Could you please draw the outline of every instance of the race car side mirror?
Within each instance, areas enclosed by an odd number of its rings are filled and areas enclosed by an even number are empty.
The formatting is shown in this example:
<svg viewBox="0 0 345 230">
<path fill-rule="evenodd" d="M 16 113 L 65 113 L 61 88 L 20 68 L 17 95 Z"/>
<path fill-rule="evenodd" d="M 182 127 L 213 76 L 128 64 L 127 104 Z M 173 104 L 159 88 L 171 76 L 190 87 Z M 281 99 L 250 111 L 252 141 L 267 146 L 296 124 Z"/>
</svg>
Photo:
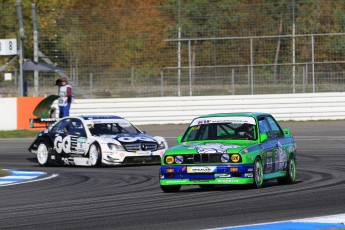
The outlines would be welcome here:
<svg viewBox="0 0 345 230">
<path fill-rule="evenodd" d="M 291 137 L 291 133 L 290 129 L 283 129 L 284 135 L 284 137 Z"/>
<path fill-rule="evenodd" d="M 260 136 L 260 142 L 264 142 L 264 141 L 268 140 L 268 138 L 267 134 L 263 133 L 261 133 Z"/>
<path fill-rule="evenodd" d="M 181 135 L 177 137 L 177 143 L 180 144 L 181 144 L 182 140 L 182 135 Z"/>
</svg>

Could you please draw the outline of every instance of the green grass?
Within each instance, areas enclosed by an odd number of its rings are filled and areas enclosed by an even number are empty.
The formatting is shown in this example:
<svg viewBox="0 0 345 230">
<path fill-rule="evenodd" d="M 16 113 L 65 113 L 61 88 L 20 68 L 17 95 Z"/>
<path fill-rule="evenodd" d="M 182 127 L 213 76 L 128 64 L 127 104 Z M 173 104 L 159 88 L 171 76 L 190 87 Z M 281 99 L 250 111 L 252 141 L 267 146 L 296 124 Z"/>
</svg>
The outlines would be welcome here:
<svg viewBox="0 0 345 230">
<path fill-rule="evenodd" d="M 36 137 L 39 131 L 40 130 L 33 130 L 35 131 L 27 130 L 11 130 L 9 131 L 0 131 L 0 138 L 21 138 L 32 137 Z"/>
<path fill-rule="evenodd" d="M 0 177 L 7 176 L 11 174 L 10 172 L 0 169 Z"/>
</svg>

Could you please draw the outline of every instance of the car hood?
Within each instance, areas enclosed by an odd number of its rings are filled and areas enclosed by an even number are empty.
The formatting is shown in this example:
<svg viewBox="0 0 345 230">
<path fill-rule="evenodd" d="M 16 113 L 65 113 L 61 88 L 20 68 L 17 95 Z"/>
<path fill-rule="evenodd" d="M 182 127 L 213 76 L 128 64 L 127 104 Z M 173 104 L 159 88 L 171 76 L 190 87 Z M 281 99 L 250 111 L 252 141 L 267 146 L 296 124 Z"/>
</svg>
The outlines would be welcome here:
<svg viewBox="0 0 345 230">
<path fill-rule="evenodd" d="M 150 136 L 146 134 L 119 134 L 115 135 L 100 135 L 96 137 L 103 139 L 101 140 L 114 141 L 114 140 L 116 141 L 122 143 L 120 144 L 136 143 L 153 142 L 157 143 L 157 140 Z"/>
<path fill-rule="evenodd" d="M 174 154 L 198 154 L 202 153 L 206 154 L 229 153 L 238 153 L 242 151 L 246 148 L 256 143 L 255 141 L 249 141 L 245 143 L 243 143 L 215 142 L 185 142 L 180 145 L 170 148 L 167 153 Z"/>
</svg>

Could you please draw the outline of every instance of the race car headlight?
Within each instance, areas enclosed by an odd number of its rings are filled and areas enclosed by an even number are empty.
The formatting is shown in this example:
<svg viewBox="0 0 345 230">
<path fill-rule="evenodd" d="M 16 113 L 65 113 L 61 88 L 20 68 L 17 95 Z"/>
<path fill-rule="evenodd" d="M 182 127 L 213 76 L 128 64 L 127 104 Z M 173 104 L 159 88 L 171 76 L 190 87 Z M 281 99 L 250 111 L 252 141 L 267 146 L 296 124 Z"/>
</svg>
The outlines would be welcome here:
<svg viewBox="0 0 345 230">
<path fill-rule="evenodd" d="M 174 162 L 174 157 L 172 156 L 168 156 L 165 158 L 165 162 L 168 164 L 173 164 Z"/>
<path fill-rule="evenodd" d="M 238 154 L 232 154 L 231 157 L 231 161 L 235 163 L 236 163 L 240 162 L 241 158 L 242 157 Z"/>
<path fill-rule="evenodd" d="M 222 154 L 221 157 L 221 161 L 224 163 L 228 163 L 230 159 L 229 155 L 227 154 Z"/>
<path fill-rule="evenodd" d="M 177 156 L 175 156 L 175 163 L 179 164 L 183 163 L 183 156 L 179 155 Z"/>
<path fill-rule="evenodd" d="M 160 150 L 165 148 L 165 145 L 163 141 L 159 144 L 157 149 Z"/>
<path fill-rule="evenodd" d="M 110 150 L 124 150 L 123 146 L 114 144 L 115 143 L 109 143 L 107 144 Z"/>
</svg>

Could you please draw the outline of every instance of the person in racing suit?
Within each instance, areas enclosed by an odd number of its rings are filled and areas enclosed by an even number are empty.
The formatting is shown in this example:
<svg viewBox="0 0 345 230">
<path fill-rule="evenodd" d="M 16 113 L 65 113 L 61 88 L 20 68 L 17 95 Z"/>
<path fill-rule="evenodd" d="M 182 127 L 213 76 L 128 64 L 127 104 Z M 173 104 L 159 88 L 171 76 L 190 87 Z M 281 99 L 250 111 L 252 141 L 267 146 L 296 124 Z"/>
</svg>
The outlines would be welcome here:
<svg viewBox="0 0 345 230">
<path fill-rule="evenodd" d="M 253 139 L 255 134 L 254 131 L 254 126 L 250 124 L 246 123 L 243 124 L 239 127 L 235 129 L 235 130 L 238 135 L 245 136 L 249 139 Z"/>
<path fill-rule="evenodd" d="M 69 112 L 72 101 L 72 88 L 68 83 L 68 78 L 65 76 L 62 77 L 56 81 L 56 85 L 59 87 L 58 91 L 58 95 L 60 96 L 58 100 L 59 112 L 59 118 L 63 118 L 64 117 L 69 116 Z"/>
</svg>

